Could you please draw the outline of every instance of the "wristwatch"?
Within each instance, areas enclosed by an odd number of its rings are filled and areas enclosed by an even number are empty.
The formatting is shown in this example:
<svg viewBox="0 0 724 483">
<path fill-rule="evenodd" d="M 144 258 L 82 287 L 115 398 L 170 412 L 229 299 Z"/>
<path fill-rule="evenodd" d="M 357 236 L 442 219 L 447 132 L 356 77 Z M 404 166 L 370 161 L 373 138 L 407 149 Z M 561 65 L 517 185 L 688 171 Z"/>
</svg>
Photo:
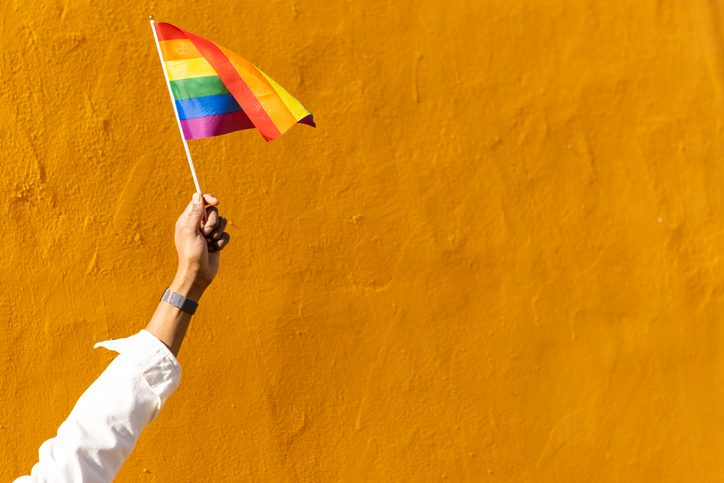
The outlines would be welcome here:
<svg viewBox="0 0 724 483">
<path fill-rule="evenodd" d="M 194 314 L 198 306 L 197 302 L 167 288 L 161 298 L 160 300 L 168 303 L 173 306 L 178 308 L 183 311 L 191 315 Z"/>
</svg>

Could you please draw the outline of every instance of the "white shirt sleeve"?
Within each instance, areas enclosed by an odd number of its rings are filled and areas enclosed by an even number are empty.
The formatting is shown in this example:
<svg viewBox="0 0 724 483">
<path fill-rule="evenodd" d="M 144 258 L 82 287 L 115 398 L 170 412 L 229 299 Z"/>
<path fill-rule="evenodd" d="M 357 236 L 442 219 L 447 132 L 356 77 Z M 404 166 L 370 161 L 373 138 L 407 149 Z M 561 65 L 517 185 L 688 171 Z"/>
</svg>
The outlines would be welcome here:
<svg viewBox="0 0 724 483">
<path fill-rule="evenodd" d="M 177 360 L 165 345 L 147 330 L 142 331 L 130 337 L 97 343 L 94 347 L 103 347 L 120 353 L 82 395 L 66 420 L 61 424 L 55 437 L 43 443 L 39 450 L 39 461 L 32 468 L 31 475 L 18 478 L 14 483 L 43 482 L 111 482 L 135 445 L 145 426 L 152 421 L 165 402 L 179 385 L 181 368 Z"/>
</svg>

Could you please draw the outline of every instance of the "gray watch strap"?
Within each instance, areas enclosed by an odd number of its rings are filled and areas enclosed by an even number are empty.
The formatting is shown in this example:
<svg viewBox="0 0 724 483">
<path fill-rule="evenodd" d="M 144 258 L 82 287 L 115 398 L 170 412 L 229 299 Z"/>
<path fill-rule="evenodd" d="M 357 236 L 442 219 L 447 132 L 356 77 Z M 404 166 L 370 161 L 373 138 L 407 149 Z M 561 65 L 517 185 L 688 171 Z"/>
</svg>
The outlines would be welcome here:
<svg viewBox="0 0 724 483">
<path fill-rule="evenodd" d="M 179 309 L 192 315 L 194 314 L 199 304 L 195 301 L 169 289 L 166 289 L 160 300 L 166 302 Z"/>
</svg>

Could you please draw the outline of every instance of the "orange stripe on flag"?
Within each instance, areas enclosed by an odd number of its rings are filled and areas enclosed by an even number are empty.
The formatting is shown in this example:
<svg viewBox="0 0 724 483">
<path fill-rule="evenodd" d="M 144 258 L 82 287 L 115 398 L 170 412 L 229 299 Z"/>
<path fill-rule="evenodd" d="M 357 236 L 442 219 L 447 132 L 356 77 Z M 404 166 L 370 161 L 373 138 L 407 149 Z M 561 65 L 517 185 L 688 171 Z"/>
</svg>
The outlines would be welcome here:
<svg viewBox="0 0 724 483">
<path fill-rule="evenodd" d="M 256 67 L 238 54 L 223 47 L 218 46 L 244 81 L 249 87 L 261 104 L 280 132 L 283 133 L 296 123 L 296 121 L 293 116 L 273 87 Z"/>
<path fill-rule="evenodd" d="M 187 39 L 177 39 L 175 40 L 168 40 L 160 41 L 159 43 L 163 54 L 164 60 L 168 61 L 171 60 L 179 60 L 197 58 L 202 56 L 191 40 Z"/>
</svg>

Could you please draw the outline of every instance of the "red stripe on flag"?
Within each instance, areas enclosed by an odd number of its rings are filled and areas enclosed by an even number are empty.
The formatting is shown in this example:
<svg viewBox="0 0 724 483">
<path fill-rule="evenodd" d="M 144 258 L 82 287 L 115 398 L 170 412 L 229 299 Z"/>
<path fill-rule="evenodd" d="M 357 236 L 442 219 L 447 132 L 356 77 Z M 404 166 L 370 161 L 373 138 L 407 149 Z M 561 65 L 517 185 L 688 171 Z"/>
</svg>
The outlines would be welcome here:
<svg viewBox="0 0 724 483">
<path fill-rule="evenodd" d="M 159 41 L 168 40 L 187 39 L 186 35 L 177 27 L 171 24 L 161 22 L 156 24 L 156 31 Z"/>
<path fill-rule="evenodd" d="M 179 28 L 175 27 L 191 41 L 216 71 L 224 84 L 240 105 L 243 110 L 266 141 L 270 141 L 278 137 L 281 133 L 251 90 L 225 55 L 213 42 Z"/>
<path fill-rule="evenodd" d="M 255 127 L 242 110 L 229 113 L 183 120 L 180 120 L 185 139 L 189 140 L 221 135 L 239 130 L 248 129 L 252 129 Z"/>
</svg>

